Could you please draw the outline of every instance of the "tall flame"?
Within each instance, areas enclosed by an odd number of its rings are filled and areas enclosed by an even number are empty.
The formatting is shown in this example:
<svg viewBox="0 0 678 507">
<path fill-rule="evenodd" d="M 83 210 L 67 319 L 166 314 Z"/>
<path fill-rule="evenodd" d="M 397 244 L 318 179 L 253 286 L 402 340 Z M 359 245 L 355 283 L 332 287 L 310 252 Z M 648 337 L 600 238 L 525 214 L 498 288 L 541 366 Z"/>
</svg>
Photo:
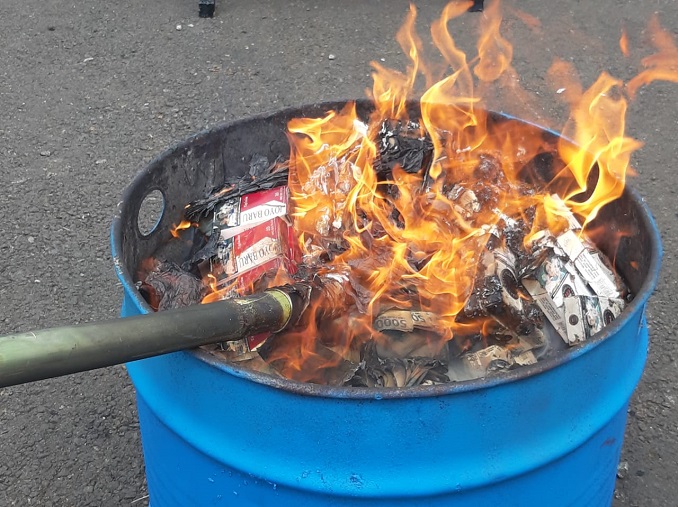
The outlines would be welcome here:
<svg viewBox="0 0 678 507">
<path fill-rule="evenodd" d="M 471 328 L 487 333 L 488 320 L 460 323 L 457 317 L 468 301 L 489 229 L 503 216 L 534 223 L 535 230 L 547 227 L 557 233 L 565 227 L 564 216 L 573 211 L 587 230 L 603 206 L 622 196 L 632 154 L 642 143 L 625 136 L 627 97 L 634 97 L 641 86 L 656 80 L 678 81 L 678 51 L 672 38 L 653 17 L 650 26 L 658 53 L 642 60 L 643 71 L 627 83 L 604 72 L 588 89 L 583 87 L 572 64 L 556 60 L 547 73 L 572 111 L 557 147 L 526 123 L 492 119 L 483 96 L 493 82 L 527 105 L 533 99 L 520 86 L 518 76 L 512 65 L 513 47 L 501 34 L 502 15 L 500 1 L 492 1 L 482 17 L 476 55 L 470 59 L 458 47 L 449 29 L 450 23 L 467 11 L 472 2 L 450 2 L 431 27 L 431 40 L 443 58 L 445 71 L 439 77 L 422 58 L 423 43 L 415 31 L 417 12 L 412 4 L 397 39 L 410 62 L 405 73 L 373 63 L 372 117 L 361 119 L 352 103 L 321 118 L 300 118 L 289 121 L 290 181 L 294 223 L 306 264 L 322 267 L 325 274 L 340 277 L 350 272 L 350 284 L 345 285 L 360 311 L 321 326 L 311 313 L 306 328 L 279 338 L 299 345 L 286 359 L 285 374 L 301 380 L 313 380 L 304 364 L 331 364 L 316 347 L 318 336 L 330 342 L 340 334 L 339 345 L 349 352 L 355 338 L 385 339 L 371 324 L 376 315 L 393 308 L 420 310 L 438 315 L 438 330 L 447 341 Z M 399 164 L 383 172 L 379 130 L 403 128 L 415 142 L 431 142 L 431 156 L 423 172 L 411 173 Z M 538 155 L 556 151 L 563 164 L 551 181 L 541 181 L 526 190 L 525 181 L 525 169 Z M 421 75 L 427 85 L 414 109 L 411 104 Z M 539 29 L 538 20 L 517 11 L 529 28 Z M 624 54 L 629 50 L 625 32 L 619 44 Z M 484 196 L 485 207 L 472 200 L 475 194 Z"/>
<path fill-rule="evenodd" d="M 673 82 L 678 82 L 678 49 L 672 35 L 661 27 L 658 17 L 655 13 L 650 20 L 648 27 L 652 37 L 653 44 L 658 51 L 657 53 L 644 58 L 641 62 L 645 69 L 627 83 L 627 90 L 631 98 L 635 97 L 637 92 L 641 86 L 649 84 L 657 80 Z"/>
</svg>

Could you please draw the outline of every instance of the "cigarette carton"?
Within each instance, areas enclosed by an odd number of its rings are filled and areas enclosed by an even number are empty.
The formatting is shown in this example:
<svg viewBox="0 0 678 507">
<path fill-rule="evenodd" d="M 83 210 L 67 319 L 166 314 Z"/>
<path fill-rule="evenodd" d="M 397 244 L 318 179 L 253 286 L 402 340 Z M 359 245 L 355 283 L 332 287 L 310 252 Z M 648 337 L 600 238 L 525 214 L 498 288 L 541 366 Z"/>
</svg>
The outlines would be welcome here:
<svg viewBox="0 0 678 507">
<path fill-rule="evenodd" d="M 234 237 L 246 230 L 277 217 L 283 217 L 287 215 L 289 210 L 289 190 L 287 186 L 281 186 L 251 193 L 225 201 L 214 210 L 214 223 L 221 231 L 220 235 L 222 240 Z"/>
<path fill-rule="evenodd" d="M 611 322 L 620 315 L 624 307 L 624 300 L 615 298 L 578 296 L 565 298 L 564 304 L 565 318 L 567 329 L 567 340 L 569 345 L 573 345 L 585 341 Z"/>
</svg>

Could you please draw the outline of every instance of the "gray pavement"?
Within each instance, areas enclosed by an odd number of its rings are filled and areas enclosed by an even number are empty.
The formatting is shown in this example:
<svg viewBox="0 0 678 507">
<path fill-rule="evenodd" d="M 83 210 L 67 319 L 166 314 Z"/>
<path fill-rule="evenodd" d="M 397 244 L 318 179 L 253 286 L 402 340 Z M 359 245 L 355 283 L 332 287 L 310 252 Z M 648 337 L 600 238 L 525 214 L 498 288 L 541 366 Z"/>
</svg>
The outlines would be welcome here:
<svg viewBox="0 0 678 507">
<path fill-rule="evenodd" d="M 0 4 L 0 333 L 112 318 L 118 314 L 122 290 L 113 273 L 108 236 L 110 222 L 124 188 L 140 168 L 163 149 L 195 132 L 222 122 L 284 107 L 325 100 L 360 97 L 370 84 L 369 61 L 383 58 L 388 66 L 403 64 L 394 36 L 408 7 L 406 1 L 364 1 L 295 0 L 291 2 L 219 0 L 215 19 L 198 19 L 196 0 L 77 2 L 62 0 L 26 0 Z M 0 506 L 56 506 L 145 505 L 147 496 L 133 390 L 122 366 L 0 390 Z M 674 331 L 678 323 L 676 301 L 678 292 L 676 184 L 678 86 L 658 83 L 644 90 L 630 108 L 629 133 L 646 144 L 633 160 L 639 175 L 631 182 L 645 196 L 661 228 L 665 251 L 662 280 L 648 308 L 652 344 L 645 375 L 632 401 L 622 460 L 628 463 L 628 472 L 617 484 L 615 506 L 672 506 L 678 495 L 678 418 L 676 412 L 677 353 Z M 657 10 L 664 26 L 675 35 L 678 28 L 678 2 L 668 0 L 580 2 L 524 0 L 519 7 L 542 21 L 541 29 L 530 29 L 511 15 L 507 26 L 515 43 L 515 63 L 529 90 L 550 98 L 544 73 L 554 55 L 575 62 L 587 84 L 602 69 L 628 79 L 630 62 L 620 57 L 617 43 L 622 25 L 627 26 L 633 47 L 648 51 L 648 37 L 643 31 L 648 15 Z M 423 29 L 438 14 L 445 1 L 417 2 Z M 455 25 L 469 49 L 477 16 L 470 14 Z M 561 115 L 562 110 L 548 99 L 540 115 Z"/>
</svg>

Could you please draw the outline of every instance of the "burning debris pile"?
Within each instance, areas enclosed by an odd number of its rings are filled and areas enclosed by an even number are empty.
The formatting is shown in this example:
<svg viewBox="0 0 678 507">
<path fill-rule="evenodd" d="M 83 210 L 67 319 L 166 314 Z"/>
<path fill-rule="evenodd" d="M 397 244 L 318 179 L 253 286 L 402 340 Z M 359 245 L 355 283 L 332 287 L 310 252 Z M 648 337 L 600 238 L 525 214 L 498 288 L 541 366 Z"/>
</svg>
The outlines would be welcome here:
<svg viewBox="0 0 678 507">
<path fill-rule="evenodd" d="M 182 266 L 156 260 L 140 287 L 156 310 L 238 296 L 285 283 L 303 283 L 309 287 L 312 301 L 301 322 L 290 331 L 272 337 L 267 334 L 222 344 L 213 352 L 261 371 L 311 382 L 350 386 L 403 387 L 472 379 L 533 363 L 557 347 L 549 337 L 557 334 L 564 345 L 582 343 L 621 313 L 629 293 L 605 257 L 582 233 L 581 224 L 559 196 L 541 193 L 545 188 L 506 178 L 500 155 L 488 153 L 461 156 L 457 162 L 470 167 L 471 180 L 456 180 L 451 169 L 432 178 L 432 168 L 448 162 L 433 159 L 433 143 L 417 122 L 381 121 L 373 143 L 379 150 L 372 167 L 377 192 L 370 197 L 371 210 L 349 215 L 347 197 L 356 190 L 356 165 L 331 155 L 326 163 L 315 167 L 305 183 L 293 171 L 294 165 L 280 159 L 270 164 L 263 156 L 253 155 L 249 173 L 185 208 L 185 221 L 173 231 L 174 241 L 190 244 L 191 252 Z M 427 282 L 436 257 L 446 250 L 435 235 L 403 243 L 402 265 L 394 264 L 393 245 L 383 245 L 405 233 L 413 217 L 434 227 L 443 227 L 450 238 L 462 238 L 463 249 L 453 252 L 449 269 L 461 271 L 454 276 L 456 312 L 449 304 L 450 296 L 432 289 Z M 539 228 L 539 201 L 545 201 L 556 211 L 558 228 Z M 498 207 L 512 194 L 532 205 L 511 217 Z M 333 205 L 309 214 L 301 203 L 311 195 L 315 203 L 333 197 Z M 358 238 L 364 255 L 350 256 L 351 242 Z M 369 140 L 369 125 L 356 122 L 354 128 Z M 389 282 L 370 286 L 370 279 L 381 272 Z M 379 222 L 367 219 L 377 205 Z M 406 207 L 400 207 L 405 193 L 410 197 Z M 358 141 L 346 151 L 356 151 Z M 417 244 L 434 243 L 429 249 Z"/>
<path fill-rule="evenodd" d="M 587 340 L 620 315 L 632 295 L 604 253 L 595 246 L 593 225 L 600 209 L 622 195 L 630 156 L 640 144 L 624 136 L 625 100 L 641 85 L 664 76 L 662 59 L 646 60 L 648 69 L 627 84 L 604 73 L 585 92 L 567 63 L 556 63 L 552 75 L 572 79 L 571 120 L 563 131 L 572 141 L 550 136 L 531 124 L 488 113 L 475 87 L 516 83 L 509 43 L 499 35 L 499 2 L 493 2 L 483 18 L 477 56 L 469 62 L 448 33 L 448 22 L 467 11 L 470 2 L 451 2 L 431 29 L 433 40 L 452 72 L 437 82 L 418 58 L 423 46 L 413 30 L 416 13 L 413 7 L 397 38 L 412 63 L 406 75 L 374 64 L 373 111 L 359 114 L 353 102 L 320 118 L 295 118 L 288 123 L 289 156 L 272 159 L 253 153 L 248 174 L 228 181 L 203 198 L 186 206 L 183 221 L 173 230 L 171 239 L 139 269 L 140 289 L 155 310 L 234 297 L 292 283 L 307 289 L 308 305 L 296 326 L 274 335 L 260 335 L 214 347 L 212 352 L 260 371 L 304 382 L 346 386 L 407 387 L 480 378 L 534 363 Z M 426 76 L 427 88 L 417 103 L 410 100 L 418 73 Z M 662 50 L 678 53 L 664 33 Z"/>
</svg>

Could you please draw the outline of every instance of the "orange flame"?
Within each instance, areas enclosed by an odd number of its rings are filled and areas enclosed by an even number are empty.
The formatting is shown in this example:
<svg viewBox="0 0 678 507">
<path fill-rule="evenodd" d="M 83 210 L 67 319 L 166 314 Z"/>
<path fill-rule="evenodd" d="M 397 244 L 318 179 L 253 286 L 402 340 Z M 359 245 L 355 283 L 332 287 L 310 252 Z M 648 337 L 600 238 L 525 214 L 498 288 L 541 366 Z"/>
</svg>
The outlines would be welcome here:
<svg viewBox="0 0 678 507">
<path fill-rule="evenodd" d="M 496 3 L 487 10 L 478 47 L 479 53 L 472 71 L 464 53 L 458 49 L 448 29 L 448 22 L 466 12 L 470 3 L 453 2 L 447 5 L 440 19 L 431 26 L 432 40 L 453 72 L 427 87 L 420 100 L 422 129 L 413 128 L 415 137 L 430 133 L 433 146 L 433 162 L 427 177 L 434 183 L 427 190 L 421 174 L 410 174 L 396 166 L 391 173 L 391 179 L 381 181 L 377 175 L 378 151 L 375 133 L 382 120 L 408 121 L 407 99 L 412 95 L 418 73 L 430 81 L 431 72 L 419 59 L 422 43 L 413 31 L 417 10 L 412 7 L 397 39 L 412 62 L 406 75 L 375 64 L 373 95 L 376 110 L 367 127 L 361 123 L 353 104 L 319 119 L 296 119 L 289 123 L 291 147 L 290 182 L 294 207 L 295 228 L 303 235 L 302 248 L 308 257 L 331 241 L 341 242 L 345 247 L 329 264 L 339 272 L 350 272 L 354 284 L 368 295 L 364 313 L 352 316 L 353 325 L 342 330 L 347 344 L 351 343 L 355 332 L 380 337 L 371 326 L 372 319 L 388 308 L 412 309 L 435 313 L 446 340 L 452 338 L 453 330 L 465 327 L 455 321 L 466 303 L 475 277 L 479 251 L 484 247 L 487 232 L 478 224 L 490 224 L 499 220 L 492 210 L 485 210 L 482 217 L 470 217 L 449 191 L 454 184 L 482 190 L 477 170 L 485 153 L 497 158 L 507 181 L 504 195 L 497 196 L 494 206 L 520 216 L 524 207 L 534 204 L 532 197 L 520 199 L 511 184 L 519 181 L 518 168 L 542 149 L 542 141 L 515 144 L 512 135 L 521 140 L 521 127 L 497 127 L 490 139 L 486 111 L 474 109 L 480 99 L 476 97 L 473 74 L 485 81 L 495 81 L 511 69 L 512 47 L 500 34 L 501 13 Z M 310 348 L 319 330 L 312 326 L 298 341 Z M 389 198 L 389 187 L 398 187 Z M 299 364 L 299 356 L 288 364 Z M 442 131 L 450 136 L 435 135 Z"/>
<path fill-rule="evenodd" d="M 566 163 L 577 185 L 564 196 L 567 203 L 574 212 L 585 217 L 585 225 L 595 218 L 600 208 L 620 197 L 623 191 L 632 153 L 641 147 L 643 143 L 624 136 L 625 119 L 627 103 L 621 94 L 622 81 L 603 73 L 593 85 L 583 93 L 581 102 L 572 109 L 571 122 L 564 130 L 564 135 L 571 138 L 578 147 L 564 141 L 560 143 L 559 154 Z M 593 172 L 597 168 L 597 175 Z"/>
<path fill-rule="evenodd" d="M 658 16 L 655 13 L 648 23 L 648 28 L 652 36 L 652 42 L 658 52 L 655 54 L 644 58 L 641 62 L 645 70 L 641 72 L 627 83 L 627 90 L 631 98 L 635 97 L 638 90 L 641 86 L 649 84 L 656 80 L 660 80 L 672 82 L 678 82 L 678 49 L 671 34 L 662 28 L 659 22 Z"/>
<path fill-rule="evenodd" d="M 170 234 L 175 238 L 180 238 L 179 231 L 188 229 L 189 228 L 198 225 L 186 220 L 182 220 L 179 224 L 174 226 L 170 229 Z"/>
<path fill-rule="evenodd" d="M 514 7 L 510 8 L 510 13 L 521 21 L 528 27 L 535 32 L 541 32 L 541 23 L 539 19 L 535 17 L 528 13 Z"/>
<path fill-rule="evenodd" d="M 373 63 L 373 112 L 367 120 L 359 117 L 353 102 L 320 118 L 300 118 L 289 121 L 290 163 L 289 187 L 293 204 L 293 219 L 305 263 L 333 275 L 351 273 L 344 290 L 356 300 L 356 306 L 334 320 L 321 320 L 322 300 L 304 315 L 304 325 L 278 338 L 269 362 L 281 361 L 281 373 L 298 380 L 315 381 L 317 370 L 337 365 L 343 357 L 355 357 L 358 344 L 371 337 L 380 343 L 388 338 L 373 327 L 373 320 L 388 309 L 428 312 L 436 316 L 435 331 L 441 336 L 440 345 L 458 335 L 463 349 L 472 333 L 487 337 L 498 325 L 489 318 L 459 321 L 458 317 L 467 305 L 491 227 L 508 218 L 534 224 L 526 243 L 545 227 L 556 233 L 563 231 L 572 213 L 597 237 L 604 231 L 592 224 L 600 209 L 621 196 L 626 183 L 631 155 L 642 143 L 625 136 L 626 92 L 632 98 L 640 87 L 655 80 L 678 81 L 678 51 L 671 37 L 653 17 L 650 26 L 658 53 L 641 60 L 645 70 L 626 83 L 604 72 L 587 90 L 583 87 L 572 64 L 557 60 L 547 74 L 572 112 L 558 143 L 536 133 L 535 127 L 518 121 L 499 121 L 487 112 L 489 87 L 494 84 L 529 109 L 535 99 L 520 87 L 518 75 L 512 65 L 513 47 L 500 33 L 502 22 L 501 3 L 492 1 L 481 18 L 477 55 L 470 59 L 459 49 L 449 29 L 450 23 L 467 11 L 472 2 L 450 2 L 430 28 L 432 41 L 444 60 L 442 70 L 422 60 L 423 43 L 415 31 L 417 11 L 412 4 L 397 39 L 410 62 L 404 73 Z M 412 174 L 399 164 L 382 172 L 380 128 L 405 128 L 412 139 L 431 139 L 429 167 Z M 547 181 L 530 172 L 529 165 L 540 154 L 556 154 L 562 163 Z M 411 104 L 421 75 L 426 83 L 416 108 Z M 527 26 L 538 30 L 539 22 L 525 13 L 515 11 Z M 624 55 L 628 54 L 628 39 L 624 31 L 619 44 Z M 205 299 L 223 297 L 223 290 Z"/>
<path fill-rule="evenodd" d="M 628 35 L 625 28 L 622 28 L 622 33 L 619 42 L 620 49 L 622 53 L 625 57 L 628 57 L 630 53 L 629 48 L 629 42 Z"/>
<path fill-rule="evenodd" d="M 491 2 L 489 6 L 486 10 L 481 22 L 481 35 L 478 42 L 478 63 L 474 69 L 475 74 L 481 81 L 495 81 L 509 68 L 513 55 L 513 48 L 509 42 L 501 36 L 499 29 L 502 21 L 501 7 L 500 2 Z"/>
<path fill-rule="evenodd" d="M 573 112 L 556 149 L 565 166 L 540 192 L 521 192 L 522 168 L 538 154 L 554 149 L 521 122 L 492 122 L 481 94 L 492 81 L 523 93 L 512 65 L 513 47 L 500 33 L 502 17 L 499 1 L 491 3 L 482 17 L 476 56 L 470 61 L 457 46 L 449 30 L 450 22 L 467 11 L 471 2 L 450 2 L 431 27 L 432 41 L 444 59 L 449 73 L 432 83 L 433 67 L 421 60 L 423 44 L 415 31 L 416 8 L 412 5 L 397 38 L 410 62 L 405 74 L 374 63 L 372 95 L 376 110 L 365 125 L 358 117 L 353 103 L 322 118 L 292 120 L 289 124 L 291 150 L 290 181 L 296 228 L 301 235 L 300 244 L 308 260 L 331 244 L 342 244 L 324 268 L 351 273 L 353 287 L 365 298 L 364 311 L 341 322 L 353 324 L 341 326 L 343 347 L 348 347 L 356 337 L 377 336 L 371 320 L 388 308 L 420 310 L 436 314 L 446 339 L 470 325 L 456 322 L 469 297 L 481 251 L 485 248 L 487 227 L 499 221 L 496 209 L 511 217 L 520 218 L 528 208 L 535 209 L 535 227 L 562 229 L 567 213 L 574 212 L 587 227 L 602 207 L 621 196 L 629 169 L 630 155 L 642 145 L 623 134 L 627 104 L 623 94 L 624 83 L 604 72 L 586 91 L 582 88 L 571 65 L 558 60 L 548 72 Z M 411 115 L 407 100 L 414 95 L 418 76 L 423 75 L 427 85 L 419 101 L 421 126 L 409 125 L 415 138 L 429 133 L 433 149 L 431 165 L 426 174 L 410 174 L 396 164 L 386 180 L 378 176 L 379 151 L 377 131 L 384 120 L 406 125 Z M 639 86 L 655 79 L 674 79 L 675 46 L 654 20 L 654 35 L 660 54 L 642 60 L 646 70 L 626 85 L 632 96 Z M 301 372 L 303 361 L 317 353 L 313 347 L 324 331 L 311 323 L 295 340 L 303 345 L 288 367 Z M 505 179 L 491 182 L 502 191 L 493 197 L 491 209 L 473 209 L 473 192 L 487 192 L 484 177 Z M 502 169 L 500 176 L 483 173 L 483 164 Z M 466 205 L 449 191 L 456 186 L 465 192 Z M 482 319 L 474 328 L 486 333 L 490 322 Z M 533 28 L 540 25 L 527 15 L 521 16 Z M 620 44 L 625 54 L 628 48 L 625 33 Z M 549 197 L 556 192 L 563 200 Z"/>
</svg>

